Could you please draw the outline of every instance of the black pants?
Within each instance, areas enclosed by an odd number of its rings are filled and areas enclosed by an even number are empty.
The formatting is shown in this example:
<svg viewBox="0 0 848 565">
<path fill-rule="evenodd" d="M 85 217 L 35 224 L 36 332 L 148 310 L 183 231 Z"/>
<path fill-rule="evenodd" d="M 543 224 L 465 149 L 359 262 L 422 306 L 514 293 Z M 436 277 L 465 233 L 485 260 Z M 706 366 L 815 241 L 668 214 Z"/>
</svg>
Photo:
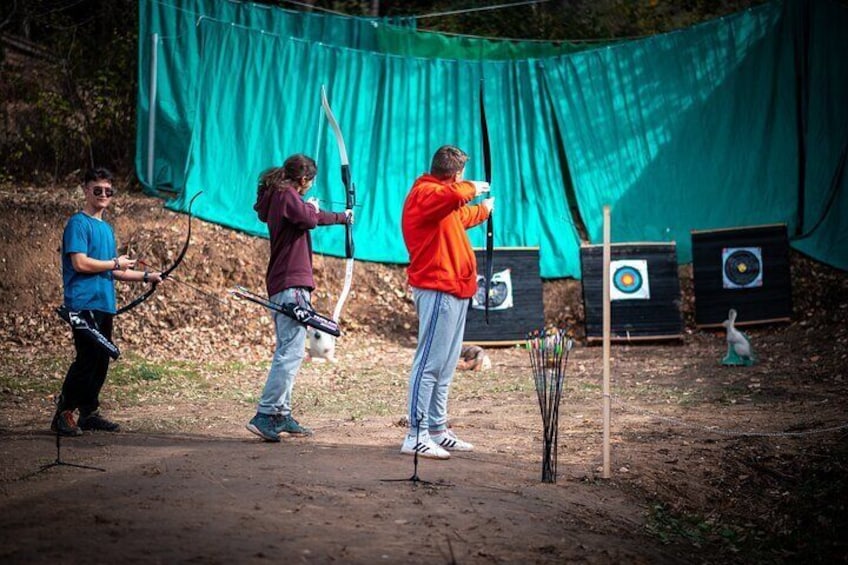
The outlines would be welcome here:
<svg viewBox="0 0 848 565">
<path fill-rule="evenodd" d="M 76 358 L 69 368 L 63 384 L 61 396 L 58 405 L 58 410 L 70 410 L 79 409 L 80 416 L 86 416 L 97 410 L 99 406 L 99 394 L 106 378 L 110 359 L 109 355 L 88 338 L 79 330 L 72 330 L 76 352 Z M 113 314 L 96 311 L 84 311 L 80 313 L 85 316 L 89 323 L 97 328 L 107 339 L 111 340 L 113 325 Z"/>
</svg>

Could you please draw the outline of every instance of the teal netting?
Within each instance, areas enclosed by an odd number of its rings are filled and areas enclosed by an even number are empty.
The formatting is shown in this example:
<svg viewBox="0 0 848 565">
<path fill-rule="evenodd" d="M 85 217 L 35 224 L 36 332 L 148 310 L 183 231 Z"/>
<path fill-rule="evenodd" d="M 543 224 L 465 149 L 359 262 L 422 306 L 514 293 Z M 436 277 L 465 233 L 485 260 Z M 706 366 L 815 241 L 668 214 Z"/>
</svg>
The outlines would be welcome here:
<svg viewBox="0 0 848 565">
<path fill-rule="evenodd" d="M 542 277 L 580 276 L 577 223 L 584 222 L 592 243 L 600 242 L 602 205 L 611 204 L 613 241 L 676 241 L 681 262 L 691 259 L 689 230 L 786 222 L 795 247 L 818 259 L 848 269 L 848 226 L 844 168 L 848 133 L 848 74 L 845 8 L 831 2 L 776 2 L 674 33 L 545 58 L 404 57 L 381 52 L 379 26 L 370 21 L 313 15 L 316 29 L 339 28 L 318 38 L 266 21 L 220 14 L 195 20 L 209 2 L 196 1 L 190 15 L 166 14 L 163 2 L 141 1 L 142 13 L 155 5 L 159 23 L 166 22 L 159 58 L 158 84 L 155 185 L 170 185 L 184 196 L 171 206 L 184 209 L 187 196 L 204 189 L 193 210 L 205 219 L 256 234 L 266 233 L 251 209 L 259 172 L 298 151 L 313 155 L 319 162 L 319 177 L 313 192 L 326 208 L 341 210 L 343 197 L 335 139 L 321 126 L 320 87 L 324 83 L 347 142 L 359 200 L 356 226 L 358 259 L 386 262 L 407 261 L 399 230 L 401 203 L 414 178 L 426 169 L 433 151 L 445 142 L 460 145 L 471 155 L 467 178 L 482 178 L 481 85 L 493 156 L 493 194 L 497 197 L 495 238 L 497 246 L 539 246 Z M 341 227 L 315 231 L 316 252 L 342 255 Z M 144 157 L 146 85 L 141 85 L 138 174 L 144 180 Z M 483 246 L 483 228 L 470 232 L 473 244 Z M 252 14 L 258 7 L 224 2 L 243 11 Z M 142 25 L 140 43 L 155 30 Z M 463 49 L 459 42 L 444 53 L 454 55 Z"/>
<path fill-rule="evenodd" d="M 711 22 L 690 29 L 546 62 L 548 85 L 556 106 L 580 211 L 592 242 L 602 239 L 602 210 L 605 203 L 612 206 L 612 238 L 616 241 L 676 241 L 681 262 L 691 260 L 689 230 L 783 222 L 794 224 L 797 148 L 795 134 L 791 46 L 785 46 L 780 5 L 770 4 L 742 15 Z"/>
<path fill-rule="evenodd" d="M 610 44 L 616 41 L 597 43 L 582 43 L 543 41 L 497 40 L 478 37 L 462 36 L 415 30 L 409 27 L 389 24 L 381 24 L 376 27 L 379 50 L 386 53 L 410 57 L 458 59 L 485 59 L 490 60 L 539 58 L 567 54 L 595 48 L 602 44 Z"/>
<path fill-rule="evenodd" d="M 845 170 L 848 159 L 848 55 L 848 10 L 828 2 L 812 2 L 810 14 L 805 14 L 802 6 L 795 6 L 794 21 L 804 22 L 808 16 L 808 24 L 795 27 L 792 40 L 801 59 L 798 72 L 799 106 L 803 117 L 802 142 L 804 160 L 803 175 L 798 183 L 804 224 L 795 236 L 792 246 L 810 256 L 844 270 L 848 270 L 848 175 Z"/>
<path fill-rule="evenodd" d="M 399 28 L 414 25 L 414 19 L 394 20 L 358 18 L 286 10 L 265 5 L 232 0 L 139 0 L 139 89 L 138 93 L 136 166 L 140 179 L 146 186 L 181 191 L 185 183 L 184 169 L 195 116 L 195 103 L 200 57 L 199 22 L 210 20 L 263 31 L 272 34 L 370 50 L 378 49 L 377 23 L 390 23 Z M 158 40 L 155 46 L 156 66 L 155 145 L 156 149 L 151 174 L 147 156 L 152 54 L 154 50 L 152 38 L 155 33 Z"/>
</svg>

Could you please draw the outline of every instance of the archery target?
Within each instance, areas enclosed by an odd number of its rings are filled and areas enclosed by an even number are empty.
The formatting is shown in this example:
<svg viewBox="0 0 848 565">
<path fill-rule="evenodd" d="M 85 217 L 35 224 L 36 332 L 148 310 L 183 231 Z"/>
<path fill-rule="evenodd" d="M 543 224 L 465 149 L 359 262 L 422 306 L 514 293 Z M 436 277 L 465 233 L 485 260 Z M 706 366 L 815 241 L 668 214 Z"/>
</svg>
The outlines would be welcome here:
<svg viewBox="0 0 848 565">
<path fill-rule="evenodd" d="M 790 249 L 786 224 L 781 224 L 762 225 L 692 231 L 692 276 L 695 301 L 695 324 L 699 327 L 720 327 L 731 307 L 739 313 L 736 326 L 790 321 L 793 313 L 790 268 Z"/>
<path fill-rule="evenodd" d="M 469 299 L 463 344 L 485 344 L 512 345 L 525 343 L 527 332 L 544 326 L 543 286 L 539 271 L 539 248 L 521 247 L 495 247 L 493 281 L 489 294 L 490 306 L 488 320 L 485 315 L 484 291 L 481 287 L 482 277 L 477 277 L 479 293 Z M 485 249 L 474 249 L 480 275 L 485 263 Z"/>
<path fill-rule="evenodd" d="M 513 307 L 513 299 L 511 275 L 511 270 L 507 269 L 493 274 L 489 290 L 489 307 L 490 311 L 497 310 L 504 310 Z M 485 276 L 477 276 L 477 291 L 472 298 L 471 308 L 481 310 L 485 310 Z"/>
<path fill-rule="evenodd" d="M 648 277 L 647 260 L 641 259 L 637 260 L 615 260 L 610 262 L 610 300 L 650 299 L 650 289 Z"/>
<path fill-rule="evenodd" d="M 604 312 L 604 283 L 608 281 L 610 288 L 610 335 L 612 339 L 619 340 L 679 339 L 683 331 L 683 323 L 680 310 L 680 287 L 676 247 L 674 243 L 664 242 L 635 242 L 610 244 L 610 268 L 607 281 L 604 280 L 604 247 L 600 245 L 581 245 L 581 263 L 586 335 L 589 341 L 602 338 L 604 334 L 603 316 Z"/>
<path fill-rule="evenodd" d="M 762 249 L 758 247 L 727 247 L 722 249 L 722 271 L 723 287 L 727 289 L 736 289 L 760 287 L 763 283 L 762 272 Z"/>
</svg>

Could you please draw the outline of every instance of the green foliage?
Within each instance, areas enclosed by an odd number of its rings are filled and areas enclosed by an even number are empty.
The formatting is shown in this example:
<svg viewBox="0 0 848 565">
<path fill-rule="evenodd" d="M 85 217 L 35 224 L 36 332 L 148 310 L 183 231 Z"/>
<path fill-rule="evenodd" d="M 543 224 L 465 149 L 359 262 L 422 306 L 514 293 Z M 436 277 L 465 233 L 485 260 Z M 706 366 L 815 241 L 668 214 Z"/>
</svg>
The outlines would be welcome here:
<svg viewBox="0 0 848 565">
<path fill-rule="evenodd" d="M 137 3 L 133 0 L 18 0 L 0 3 L 0 33 L 29 42 L 30 48 L 22 50 L 7 45 L 3 54 L 3 79 L 0 83 L 0 178 L 34 182 L 55 181 L 95 163 L 109 167 L 124 176 L 133 171 L 137 78 Z M 421 16 L 466 10 L 462 13 L 419 18 L 418 29 L 500 38 L 583 41 L 642 36 L 671 30 L 747 8 L 764 0 L 552 0 L 537 4 L 495 9 L 485 9 L 513 2 L 468 0 L 410 0 L 402 3 L 373 0 L 315 0 L 294 4 L 280 0 L 266 0 L 262 2 L 295 10 L 304 10 L 303 4 L 355 16 Z"/>
<path fill-rule="evenodd" d="M 16 39 L 5 46 L 2 60 L 4 80 L 0 85 L 2 128 L 0 135 L 0 175 L 24 181 L 44 182 L 58 179 L 95 163 L 105 165 L 123 173 L 131 168 L 135 130 L 137 6 L 132 0 L 86 0 L 82 1 L 20 0 L 0 7 L 0 21 L 4 22 L 3 32 Z"/>
<path fill-rule="evenodd" d="M 35 357 L 17 354 L 13 352 L 1 351 L 0 356 L 0 406 L 11 401 L 16 397 L 34 394 L 43 398 L 58 393 L 61 388 L 63 379 L 67 370 L 68 362 L 63 358 L 43 356 Z"/>
<path fill-rule="evenodd" d="M 672 512 L 668 507 L 661 503 L 655 503 L 649 509 L 648 516 L 645 527 L 648 533 L 658 538 L 662 543 L 667 544 L 683 542 L 698 548 L 716 545 L 729 553 L 736 553 L 743 537 L 742 528 L 722 523 L 693 514 Z M 746 536 L 752 536 L 753 532 L 748 531 Z"/>
<path fill-rule="evenodd" d="M 804 473 L 799 483 L 788 491 L 776 513 L 782 536 L 769 541 L 769 548 L 775 551 L 783 550 L 796 556 L 796 563 L 834 563 L 845 559 L 847 543 L 844 534 L 848 529 L 848 487 L 843 477 L 843 471 L 848 460 L 848 443 L 838 439 L 829 449 L 827 458 L 822 458 L 815 467 Z"/>
<path fill-rule="evenodd" d="M 117 387 L 128 386 L 150 383 L 158 383 L 159 387 L 170 382 L 174 387 L 178 383 L 183 386 L 199 380 L 197 370 L 192 364 L 176 362 L 165 362 L 151 363 L 131 354 L 118 362 L 111 365 L 109 376 L 110 384 Z"/>
<path fill-rule="evenodd" d="M 330 9 L 354 15 L 369 15 L 376 6 L 380 16 L 422 16 L 417 23 L 419 29 L 500 38 L 563 41 L 607 41 L 611 39 L 645 36 L 677 29 L 763 3 L 764 0 L 628 0 L 549 0 L 544 2 L 491 9 L 496 6 L 518 3 L 512 0 L 466 0 L 459 2 L 452 0 L 433 0 L 394 2 L 316 0 L 313 4 L 318 8 Z"/>
<path fill-rule="evenodd" d="M 198 367 L 194 364 L 185 362 L 150 362 L 130 353 L 123 356 L 121 360 L 111 365 L 104 393 L 122 404 L 137 404 L 154 401 L 158 399 L 169 399 L 179 397 L 190 399 L 204 396 L 208 387 L 206 382 L 201 378 Z"/>
</svg>

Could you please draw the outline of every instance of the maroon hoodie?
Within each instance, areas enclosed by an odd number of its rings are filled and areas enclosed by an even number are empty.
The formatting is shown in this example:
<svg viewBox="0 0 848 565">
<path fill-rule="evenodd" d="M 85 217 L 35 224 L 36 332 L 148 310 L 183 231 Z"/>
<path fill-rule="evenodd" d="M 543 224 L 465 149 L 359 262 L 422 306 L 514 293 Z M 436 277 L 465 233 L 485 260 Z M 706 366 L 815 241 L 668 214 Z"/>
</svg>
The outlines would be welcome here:
<svg viewBox="0 0 848 565">
<path fill-rule="evenodd" d="M 307 204 L 293 187 L 277 190 L 266 190 L 254 207 L 260 220 L 268 224 L 270 236 L 270 258 L 266 276 L 266 286 L 269 297 L 288 288 L 295 287 L 303 287 L 313 291 L 315 287 L 312 266 L 312 251 L 310 231 L 318 225 L 345 224 L 347 220 L 345 214 L 324 211 L 316 212 L 313 206 Z"/>
</svg>

